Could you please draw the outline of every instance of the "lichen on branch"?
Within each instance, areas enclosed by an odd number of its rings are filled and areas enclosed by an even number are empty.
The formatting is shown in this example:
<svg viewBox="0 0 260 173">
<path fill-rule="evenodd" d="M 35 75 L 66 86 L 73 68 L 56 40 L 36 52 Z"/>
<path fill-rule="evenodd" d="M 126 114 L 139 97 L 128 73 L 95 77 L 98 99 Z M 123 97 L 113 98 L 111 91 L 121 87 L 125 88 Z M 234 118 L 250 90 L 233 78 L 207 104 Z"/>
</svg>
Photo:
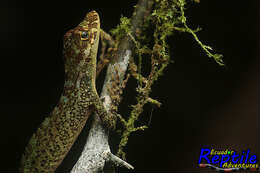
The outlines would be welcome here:
<svg viewBox="0 0 260 173">
<path fill-rule="evenodd" d="M 118 44 L 121 40 L 127 38 L 133 45 L 132 49 L 134 52 L 134 58 L 130 60 L 130 64 L 128 68 L 131 76 L 135 78 L 138 84 L 136 89 L 137 93 L 135 104 L 131 105 L 131 110 L 130 115 L 125 119 L 119 115 L 119 119 L 124 128 L 121 134 L 121 140 L 119 144 L 117 155 L 125 159 L 125 153 L 123 150 L 127 144 L 130 134 L 138 130 L 143 130 L 148 127 L 145 125 L 137 126 L 136 123 L 143 111 L 144 104 L 153 104 L 159 106 L 162 104 L 149 96 L 152 91 L 152 86 L 159 78 L 163 73 L 168 65 L 173 61 L 173 57 L 170 56 L 169 46 L 167 40 L 175 32 L 186 32 L 191 34 L 200 47 L 204 50 L 208 57 L 213 58 L 219 65 L 223 65 L 222 55 L 212 53 L 212 48 L 202 43 L 196 34 L 202 28 L 192 29 L 187 25 L 187 19 L 185 15 L 185 10 L 186 0 L 147 0 L 150 4 L 154 3 L 151 7 L 150 13 L 145 13 L 144 22 L 142 26 L 134 29 L 132 28 L 135 23 L 132 19 L 125 17 L 121 17 L 120 23 L 116 28 L 111 30 L 111 33 Z M 150 62 L 150 72 L 145 76 L 142 71 L 143 64 L 142 63 L 143 58 L 149 62 Z M 189 1 L 199 3 L 199 0 L 191 0 Z M 136 5 L 134 9 L 141 8 L 140 5 Z"/>
</svg>

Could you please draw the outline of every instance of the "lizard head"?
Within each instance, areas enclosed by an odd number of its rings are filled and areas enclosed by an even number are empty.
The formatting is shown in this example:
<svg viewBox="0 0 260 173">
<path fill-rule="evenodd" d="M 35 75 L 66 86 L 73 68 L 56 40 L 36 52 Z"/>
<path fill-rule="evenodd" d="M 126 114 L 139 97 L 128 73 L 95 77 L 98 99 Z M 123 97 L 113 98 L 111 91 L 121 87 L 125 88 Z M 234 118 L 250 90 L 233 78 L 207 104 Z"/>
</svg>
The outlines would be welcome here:
<svg viewBox="0 0 260 173">
<path fill-rule="evenodd" d="M 64 51 L 65 71 L 69 71 L 74 70 L 78 71 L 82 69 L 79 69 L 83 67 L 85 68 L 86 65 L 92 65 L 96 68 L 96 59 L 99 39 L 100 27 L 100 21 L 98 13 L 94 11 L 92 11 L 88 13 L 80 24 L 74 28 L 68 31 L 64 36 Z"/>
</svg>

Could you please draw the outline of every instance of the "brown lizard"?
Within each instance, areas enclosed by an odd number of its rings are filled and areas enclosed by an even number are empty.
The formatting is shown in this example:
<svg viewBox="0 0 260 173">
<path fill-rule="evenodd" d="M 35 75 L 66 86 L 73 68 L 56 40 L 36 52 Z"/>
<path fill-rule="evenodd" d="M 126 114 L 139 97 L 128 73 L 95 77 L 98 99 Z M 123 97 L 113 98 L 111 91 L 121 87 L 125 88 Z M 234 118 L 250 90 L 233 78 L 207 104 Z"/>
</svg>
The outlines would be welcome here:
<svg viewBox="0 0 260 173">
<path fill-rule="evenodd" d="M 106 111 L 98 95 L 95 87 L 96 71 L 96 63 L 100 32 L 100 21 L 98 13 L 94 11 L 90 11 L 86 16 L 82 22 L 76 27 L 68 31 L 64 36 L 64 51 L 63 49 L 65 68 L 65 81 L 63 93 L 58 103 L 52 112 L 45 119 L 37 130 L 32 136 L 26 148 L 21 160 L 20 173 L 53 173 L 62 161 L 70 149 L 80 133 L 91 113 L 94 111 L 98 114 L 105 126 L 109 129 L 113 129 L 115 125 L 114 116 Z"/>
</svg>

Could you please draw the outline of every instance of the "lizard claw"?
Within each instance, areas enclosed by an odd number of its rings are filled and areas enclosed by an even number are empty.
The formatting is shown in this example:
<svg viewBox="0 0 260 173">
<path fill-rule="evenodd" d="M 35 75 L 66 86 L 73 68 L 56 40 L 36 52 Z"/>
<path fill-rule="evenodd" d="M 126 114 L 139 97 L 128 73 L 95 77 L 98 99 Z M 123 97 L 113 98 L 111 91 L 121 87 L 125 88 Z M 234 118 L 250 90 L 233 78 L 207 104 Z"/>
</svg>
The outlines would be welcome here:
<svg viewBox="0 0 260 173">
<path fill-rule="evenodd" d="M 117 115 L 110 113 L 109 113 L 107 117 L 106 115 L 106 117 L 103 121 L 105 122 L 103 122 L 106 127 L 110 130 L 115 130 L 116 126 Z"/>
</svg>

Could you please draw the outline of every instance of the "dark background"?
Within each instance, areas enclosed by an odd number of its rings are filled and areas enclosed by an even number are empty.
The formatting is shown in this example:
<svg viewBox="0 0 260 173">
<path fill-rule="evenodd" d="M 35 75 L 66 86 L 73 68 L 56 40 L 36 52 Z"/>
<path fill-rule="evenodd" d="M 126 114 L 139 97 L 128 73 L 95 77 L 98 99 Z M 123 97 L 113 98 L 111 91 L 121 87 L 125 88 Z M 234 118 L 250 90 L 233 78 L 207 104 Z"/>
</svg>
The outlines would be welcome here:
<svg viewBox="0 0 260 173">
<path fill-rule="evenodd" d="M 213 0 L 209 1 L 202 0 L 199 5 L 189 5 L 186 13 L 190 25 L 194 28 L 198 26 L 204 28 L 198 35 L 203 42 L 210 45 L 219 53 L 224 54 L 225 67 L 218 66 L 213 60 L 209 59 L 189 34 L 177 34 L 169 40 L 172 58 L 176 62 L 169 66 L 164 75 L 154 86 L 152 96 L 163 103 L 162 108 L 153 110 L 150 128 L 143 132 L 137 132 L 131 136 L 126 149 L 128 162 L 135 166 L 135 173 L 148 172 L 213 172 L 213 170 L 198 168 L 197 164 L 201 147 L 208 147 L 218 149 L 234 149 L 239 151 L 251 148 L 252 154 L 260 154 L 259 136 L 260 96 L 260 82 L 259 75 L 260 71 L 259 50 L 259 0 L 241 1 Z M 102 28 L 107 31 L 116 26 L 121 15 L 130 16 L 132 12 L 135 1 L 104 1 L 100 0 L 90 1 L 85 0 L 61 1 L 32 1 L 1 1 L 0 8 L 1 62 L 0 74 L 1 88 L 1 145 L 1 157 L 4 161 L 1 165 L 1 170 L 8 172 L 17 172 L 18 162 L 26 144 L 34 131 L 56 104 L 62 91 L 63 83 L 62 39 L 65 32 L 79 23 L 87 12 L 94 9 L 100 14 Z M 77 153 L 71 153 L 57 172 L 69 172 L 68 169 L 72 168 Z M 82 142 L 77 142 L 77 147 L 74 147 L 74 151 L 83 146 Z M 149 108 L 143 116 L 150 117 L 151 112 Z M 84 142 L 85 137 L 81 134 L 80 139 Z M 131 172 L 121 168 L 120 172 Z M 147 122 L 140 122 L 141 126 Z"/>
</svg>

